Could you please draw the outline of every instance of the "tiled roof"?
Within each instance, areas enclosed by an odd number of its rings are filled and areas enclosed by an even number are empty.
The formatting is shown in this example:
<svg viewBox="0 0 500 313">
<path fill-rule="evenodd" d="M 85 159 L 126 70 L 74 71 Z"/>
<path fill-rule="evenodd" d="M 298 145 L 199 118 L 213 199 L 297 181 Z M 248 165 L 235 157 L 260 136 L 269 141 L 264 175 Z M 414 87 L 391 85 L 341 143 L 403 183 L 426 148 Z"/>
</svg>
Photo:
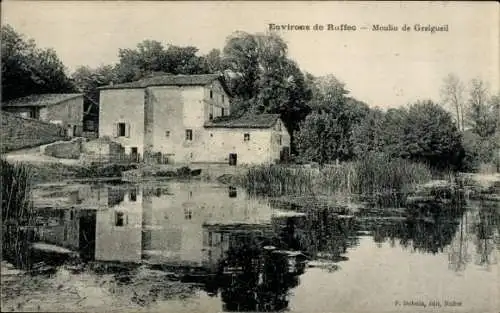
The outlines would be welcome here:
<svg viewBox="0 0 500 313">
<path fill-rule="evenodd" d="M 204 127 L 211 128 L 268 128 L 273 127 L 280 116 L 279 114 L 259 114 L 257 115 L 245 115 L 239 118 L 223 117 L 217 118 L 209 122 L 205 123 Z"/>
<path fill-rule="evenodd" d="M 145 88 L 151 86 L 166 86 L 170 85 L 177 86 L 201 86 L 209 84 L 215 80 L 220 79 L 222 76 L 218 74 L 205 74 L 201 75 L 163 75 L 150 77 L 141 79 L 137 81 L 126 83 L 121 84 L 111 85 L 100 87 L 100 89 L 122 89 Z"/>
<path fill-rule="evenodd" d="M 53 105 L 65 101 L 78 97 L 83 96 L 83 94 L 75 93 L 69 94 L 37 94 L 11 100 L 2 104 L 2 107 L 33 107 L 31 106 L 43 107 Z"/>
</svg>

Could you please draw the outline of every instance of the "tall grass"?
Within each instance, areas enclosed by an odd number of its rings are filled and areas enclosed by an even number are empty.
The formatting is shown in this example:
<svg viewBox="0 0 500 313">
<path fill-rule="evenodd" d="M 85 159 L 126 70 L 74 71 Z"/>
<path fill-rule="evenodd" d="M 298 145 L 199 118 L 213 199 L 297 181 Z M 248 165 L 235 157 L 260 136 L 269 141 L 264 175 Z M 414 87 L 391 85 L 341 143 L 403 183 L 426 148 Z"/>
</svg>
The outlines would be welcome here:
<svg viewBox="0 0 500 313">
<path fill-rule="evenodd" d="M 29 226 L 33 225 L 33 205 L 31 199 L 31 171 L 25 165 L 17 164 L 11 164 L 1 158 L 0 163 L 1 167 L 2 209 L 2 252 L 5 257 L 13 259 L 18 265 L 26 265 L 28 261 L 27 252 L 27 241 L 30 233 Z"/>
<path fill-rule="evenodd" d="M 251 193 L 262 193 L 272 195 L 278 195 L 290 193 L 305 193 L 312 192 L 314 185 L 313 183 L 315 175 L 308 169 L 287 167 L 276 165 L 260 165 L 258 166 L 250 167 L 244 175 L 239 177 L 238 182 L 241 185 L 247 188 Z"/>
<path fill-rule="evenodd" d="M 349 194 L 379 194 L 404 193 L 409 192 L 413 185 L 431 180 L 432 176 L 430 168 L 424 164 L 416 163 L 403 159 L 394 159 L 381 155 L 368 155 L 361 160 L 343 163 L 339 165 L 324 166 L 320 168 L 288 167 L 278 165 L 256 166 L 249 169 L 247 173 L 240 178 L 239 183 L 251 192 L 264 193 L 271 195 L 285 195 L 289 194 L 300 195 L 312 195 L 316 194 L 331 195 L 336 193 Z"/>
</svg>

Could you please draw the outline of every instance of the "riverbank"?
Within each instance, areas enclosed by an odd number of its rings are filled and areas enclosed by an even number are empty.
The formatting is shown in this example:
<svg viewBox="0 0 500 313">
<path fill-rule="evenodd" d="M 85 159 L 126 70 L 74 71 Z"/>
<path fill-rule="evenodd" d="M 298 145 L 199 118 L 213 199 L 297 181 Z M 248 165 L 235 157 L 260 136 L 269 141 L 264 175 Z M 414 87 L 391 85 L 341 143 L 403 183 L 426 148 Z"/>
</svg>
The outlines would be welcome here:
<svg viewBox="0 0 500 313">
<path fill-rule="evenodd" d="M 137 266 L 133 268 L 128 268 L 119 275 L 111 271 L 101 271 L 102 266 L 98 267 L 88 264 L 83 266 L 61 266 L 51 275 L 27 275 L 22 270 L 18 270 L 4 260 L 1 265 L 2 279 L 1 305 L 4 311 L 39 311 L 43 312 L 52 311 L 76 311 L 86 312 L 101 311 L 103 307 L 111 308 L 116 312 L 140 310 L 159 299 L 184 299 L 193 295 L 195 285 L 182 282 L 172 273 L 152 269 L 145 266 Z M 120 283 L 128 280 L 127 284 Z"/>
</svg>

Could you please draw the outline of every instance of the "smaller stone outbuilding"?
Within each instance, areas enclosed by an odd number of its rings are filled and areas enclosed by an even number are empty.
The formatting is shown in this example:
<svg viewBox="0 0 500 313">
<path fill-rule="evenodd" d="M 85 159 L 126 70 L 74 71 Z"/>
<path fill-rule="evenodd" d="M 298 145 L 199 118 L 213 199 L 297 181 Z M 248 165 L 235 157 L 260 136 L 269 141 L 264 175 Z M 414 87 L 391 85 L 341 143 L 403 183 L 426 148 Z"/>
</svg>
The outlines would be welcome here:
<svg viewBox="0 0 500 313">
<path fill-rule="evenodd" d="M 82 161 L 90 163 L 96 163 L 119 162 L 124 161 L 126 157 L 124 147 L 120 144 L 112 140 L 108 137 L 101 137 L 94 140 L 87 141 L 82 143 L 81 158 Z"/>
<path fill-rule="evenodd" d="M 2 110 L 13 113 L 27 119 L 33 119 L 59 125 L 65 130 L 66 136 L 70 137 L 81 136 L 83 129 L 83 118 L 84 112 L 83 103 L 84 99 L 83 94 L 73 93 L 68 94 L 37 94 L 15 99 L 2 103 Z"/>
<path fill-rule="evenodd" d="M 245 164 L 259 164 L 285 162 L 288 160 L 290 149 L 290 136 L 284 124 L 280 118 L 279 114 L 262 114 L 258 115 L 246 115 L 236 118 L 230 116 L 217 118 L 204 124 L 205 130 L 203 144 L 198 152 L 201 160 L 205 160 L 209 162 L 217 162 L 226 163 L 230 165 Z"/>
</svg>

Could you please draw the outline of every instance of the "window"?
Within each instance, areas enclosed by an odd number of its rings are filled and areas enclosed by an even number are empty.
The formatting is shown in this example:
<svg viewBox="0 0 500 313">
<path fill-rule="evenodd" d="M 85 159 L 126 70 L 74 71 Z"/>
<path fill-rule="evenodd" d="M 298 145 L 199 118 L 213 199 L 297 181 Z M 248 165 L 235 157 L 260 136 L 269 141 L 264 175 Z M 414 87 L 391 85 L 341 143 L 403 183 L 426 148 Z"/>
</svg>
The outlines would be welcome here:
<svg viewBox="0 0 500 313">
<path fill-rule="evenodd" d="M 74 220 L 74 212 L 72 211 L 70 211 L 70 220 Z"/>
<path fill-rule="evenodd" d="M 223 94 L 222 97 L 222 102 L 224 105 L 225 98 Z"/>
<path fill-rule="evenodd" d="M 165 131 L 165 137 L 170 137 L 170 131 Z"/>
<path fill-rule="evenodd" d="M 225 116 L 225 109 L 223 108 L 221 108 L 221 116 Z"/>
<path fill-rule="evenodd" d="M 209 120 L 213 120 L 213 114 L 211 113 L 209 113 Z"/>
<path fill-rule="evenodd" d="M 118 123 L 118 136 L 121 137 L 125 137 L 126 135 L 126 124 L 124 123 Z"/>
<path fill-rule="evenodd" d="M 130 201 L 133 202 L 137 201 L 137 190 L 134 188 L 133 187 L 130 191 Z"/>
<path fill-rule="evenodd" d="M 279 135 L 278 140 L 280 146 L 282 143 L 282 135 Z"/>
<path fill-rule="evenodd" d="M 187 129 L 186 132 L 186 136 L 185 140 L 188 141 L 192 141 L 193 137 L 193 134 L 191 129 Z"/>
<path fill-rule="evenodd" d="M 244 140 L 245 142 L 250 140 L 250 134 L 248 133 L 244 133 Z"/>
<path fill-rule="evenodd" d="M 210 90 L 210 99 L 214 98 L 213 97 L 213 92 L 214 91 Z"/>
<path fill-rule="evenodd" d="M 231 186 L 229 188 L 229 198 L 236 198 L 237 196 L 237 189 L 235 187 Z"/>
<path fill-rule="evenodd" d="M 186 220 L 191 220 L 192 218 L 192 213 L 191 209 L 184 209 L 184 215 Z"/>
<path fill-rule="evenodd" d="M 115 226 L 124 226 L 124 213 L 122 212 L 115 212 Z"/>
</svg>

